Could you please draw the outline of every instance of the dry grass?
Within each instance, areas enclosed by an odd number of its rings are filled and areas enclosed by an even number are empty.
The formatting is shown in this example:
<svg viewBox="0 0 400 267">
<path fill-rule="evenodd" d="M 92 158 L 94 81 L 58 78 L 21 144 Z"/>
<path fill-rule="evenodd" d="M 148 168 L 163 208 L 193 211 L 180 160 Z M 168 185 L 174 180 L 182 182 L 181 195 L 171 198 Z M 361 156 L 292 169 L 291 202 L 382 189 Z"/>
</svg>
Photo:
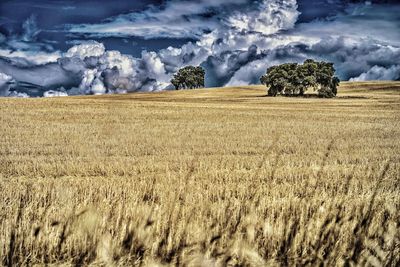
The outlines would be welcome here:
<svg viewBox="0 0 400 267">
<path fill-rule="evenodd" d="M 265 89 L 259 86 L 236 88 L 106 96 L 47 99 L 0 99 L 0 266 L 46 264 L 113 266 L 137 265 L 148 266 L 176 265 L 193 266 L 266 266 L 304 265 L 349 266 L 356 265 L 385 266 L 399 266 L 400 262 L 400 83 L 344 83 L 339 89 L 339 99 L 264 97 Z"/>
</svg>

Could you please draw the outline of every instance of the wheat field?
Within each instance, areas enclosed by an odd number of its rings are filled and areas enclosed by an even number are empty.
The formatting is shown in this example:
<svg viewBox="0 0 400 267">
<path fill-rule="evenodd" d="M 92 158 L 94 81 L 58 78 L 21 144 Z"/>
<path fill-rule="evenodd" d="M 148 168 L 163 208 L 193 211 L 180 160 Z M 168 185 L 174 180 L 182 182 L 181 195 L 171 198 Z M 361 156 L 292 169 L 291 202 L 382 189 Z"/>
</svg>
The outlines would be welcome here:
<svg viewBox="0 0 400 267">
<path fill-rule="evenodd" d="M 400 266 L 400 82 L 369 82 L 365 83 L 342 83 L 336 99 L 267 97 L 265 87 L 257 86 L 119 95 L 86 96 L 46 99 L 0 99 L 0 265 L 7 266 L 87 266 Z"/>
</svg>

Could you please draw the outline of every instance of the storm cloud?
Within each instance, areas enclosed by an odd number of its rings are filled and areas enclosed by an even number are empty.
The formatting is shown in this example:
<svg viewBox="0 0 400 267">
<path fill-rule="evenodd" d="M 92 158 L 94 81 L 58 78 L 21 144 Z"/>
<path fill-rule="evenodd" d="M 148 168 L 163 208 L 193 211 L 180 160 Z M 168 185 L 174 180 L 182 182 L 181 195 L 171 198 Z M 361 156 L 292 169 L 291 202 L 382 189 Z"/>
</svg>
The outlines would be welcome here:
<svg viewBox="0 0 400 267">
<path fill-rule="evenodd" d="M 339 77 L 344 80 L 400 79 L 399 63 L 400 59 L 400 5 L 390 3 L 382 5 L 371 2 L 351 3 L 343 1 L 330 1 L 330 5 L 337 7 L 337 12 L 320 19 L 309 20 L 301 17 L 298 1 L 267 0 L 259 1 L 237 0 L 228 2 L 204 0 L 200 1 L 180 1 L 170 0 L 161 5 L 148 7 L 144 10 L 111 17 L 101 23 L 79 24 L 67 24 L 64 30 L 73 35 L 78 34 L 87 38 L 97 38 L 97 41 L 82 41 L 65 52 L 41 48 L 37 44 L 37 36 L 41 32 L 33 16 L 24 22 L 25 28 L 22 33 L 11 38 L 5 38 L 0 54 L 0 91 L 2 95 L 14 96 L 19 93 L 34 96 L 59 96 L 63 95 L 121 93 L 139 91 L 153 91 L 171 89 L 170 79 L 179 68 L 189 65 L 200 65 L 206 69 L 206 86 L 242 85 L 258 83 L 260 77 L 269 66 L 285 62 L 300 62 L 307 58 L 334 61 Z M 139 56 L 124 54 L 116 50 L 107 50 L 101 39 L 107 37 L 121 38 L 125 37 L 156 38 L 189 38 L 193 40 L 179 46 L 171 46 L 155 51 L 143 50 Z M 17 49 L 11 46 L 19 43 L 32 44 L 32 48 Z"/>
</svg>

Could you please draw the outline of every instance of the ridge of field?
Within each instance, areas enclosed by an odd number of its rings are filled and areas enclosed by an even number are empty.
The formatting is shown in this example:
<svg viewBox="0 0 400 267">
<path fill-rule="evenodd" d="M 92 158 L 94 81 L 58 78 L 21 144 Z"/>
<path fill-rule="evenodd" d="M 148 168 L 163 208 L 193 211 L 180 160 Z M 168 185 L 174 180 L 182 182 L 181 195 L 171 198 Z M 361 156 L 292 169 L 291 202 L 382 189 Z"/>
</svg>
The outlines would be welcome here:
<svg viewBox="0 0 400 267">
<path fill-rule="evenodd" d="M 400 260 L 400 82 L 342 82 L 336 99 L 324 99 L 313 97 L 266 97 L 265 86 L 250 86 L 118 95 L 82 96 L 59 98 L 16 99 L 0 98 L 0 266 L 45 264 L 90 265 L 110 266 L 115 265 L 247 266 L 326 265 L 370 265 L 399 266 Z"/>
</svg>

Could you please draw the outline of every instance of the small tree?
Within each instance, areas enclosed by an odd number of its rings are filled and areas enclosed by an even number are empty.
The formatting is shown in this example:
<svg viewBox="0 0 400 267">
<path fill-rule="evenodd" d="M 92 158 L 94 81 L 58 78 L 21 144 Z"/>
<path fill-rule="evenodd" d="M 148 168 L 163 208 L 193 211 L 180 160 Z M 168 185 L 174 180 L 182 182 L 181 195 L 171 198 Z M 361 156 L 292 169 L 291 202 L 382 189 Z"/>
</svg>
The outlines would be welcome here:
<svg viewBox="0 0 400 267">
<path fill-rule="evenodd" d="M 174 86 L 176 90 L 185 89 L 190 89 L 203 88 L 205 83 L 205 72 L 203 68 L 199 66 L 197 67 L 192 66 L 188 66 L 183 68 L 182 68 L 174 75 L 172 80 L 171 81 L 171 82 Z"/>
<path fill-rule="evenodd" d="M 268 95 L 275 96 L 278 94 L 293 95 L 303 95 L 310 88 L 317 90 L 319 95 L 322 97 L 334 97 L 337 93 L 337 86 L 339 85 L 340 81 L 338 77 L 334 76 L 335 70 L 332 63 L 322 61 L 318 62 L 308 58 L 303 64 L 291 63 L 287 63 L 276 66 L 273 66 L 268 69 L 266 75 L 263 75 L 260 79 L 261 83 L 268 87 Z"/>
</svg>

